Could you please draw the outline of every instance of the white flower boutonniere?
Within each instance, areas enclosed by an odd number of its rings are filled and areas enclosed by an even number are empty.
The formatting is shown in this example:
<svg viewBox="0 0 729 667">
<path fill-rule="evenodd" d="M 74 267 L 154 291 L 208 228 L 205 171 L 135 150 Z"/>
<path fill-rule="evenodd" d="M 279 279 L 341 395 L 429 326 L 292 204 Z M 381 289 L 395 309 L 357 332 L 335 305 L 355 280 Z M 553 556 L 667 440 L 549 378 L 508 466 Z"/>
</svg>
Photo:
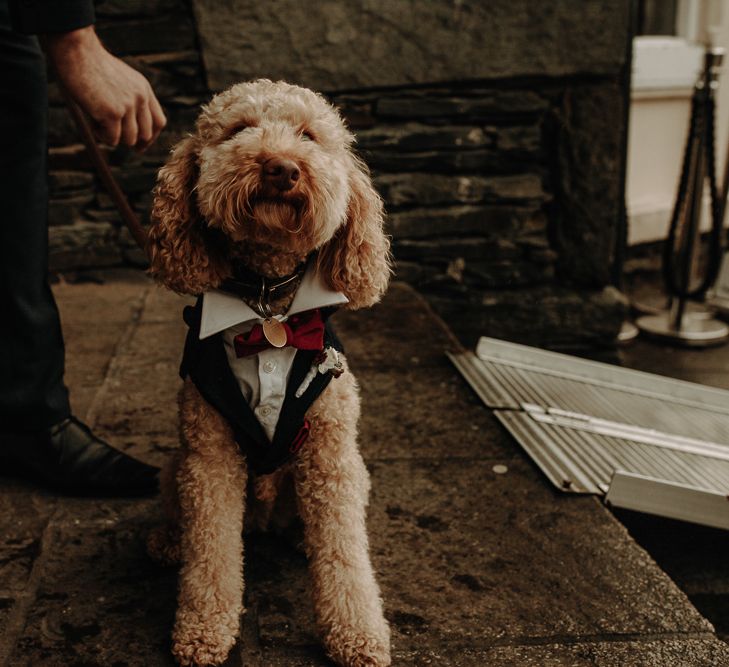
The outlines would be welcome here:
<svg viewBox="0 0 729 667">
<path fill-rule="evenodd" d="M 329 373 L 336 379 L 344 373 L 344 368 L 337 350 L 331 347 L 326 347 L 315 359 L 310 369 L 295 393 L 295 398 L 300 398 L 306 391 L 317 374 L 322 374 Z"/>
</svg>

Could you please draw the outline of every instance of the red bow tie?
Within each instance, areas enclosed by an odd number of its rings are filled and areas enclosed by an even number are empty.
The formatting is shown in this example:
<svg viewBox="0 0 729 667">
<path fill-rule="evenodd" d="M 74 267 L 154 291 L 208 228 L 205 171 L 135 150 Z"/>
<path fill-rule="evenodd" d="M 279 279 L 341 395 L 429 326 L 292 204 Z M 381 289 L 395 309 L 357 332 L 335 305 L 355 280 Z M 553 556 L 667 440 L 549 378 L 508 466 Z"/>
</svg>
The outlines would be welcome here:
<svg viewBox="0 0 729 667">
<path fill-rule="evenodd" d="M 287 321 L 282 323 L 286 333 L 287 339 L 285 346 L 290 346 L 304 350 L 322 350 L 324 345 L 324 325 L 319 308 L 291 316 Z M 235 352 L 238 358 L 256 354 L 273 346 L 266 338 L 261 324 L 256 324 L 249 332 L 237 335 L 234 339 Z"/>
</svg>

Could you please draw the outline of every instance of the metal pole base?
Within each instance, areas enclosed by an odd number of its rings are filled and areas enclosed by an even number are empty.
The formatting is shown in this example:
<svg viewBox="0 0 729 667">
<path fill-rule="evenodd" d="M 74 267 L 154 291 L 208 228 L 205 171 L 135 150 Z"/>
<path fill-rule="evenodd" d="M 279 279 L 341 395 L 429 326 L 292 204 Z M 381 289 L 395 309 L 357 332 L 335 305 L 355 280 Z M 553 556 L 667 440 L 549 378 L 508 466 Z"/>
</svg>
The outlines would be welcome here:
<svg viewBox="0 0 729 667">
<path fill-rule="evenodd" d="M 640 331 L 646 335 L 663 341 L 672 344 L 689 347 L 708 347 L 722 344 L 729 339 L 729 326 L 711 317 L 707 317 L 706 313 L 684 313 L 680 329 L 675 328 L 675 319 L 670 311 L 665 311 L 659 314 L 641 317 L 636 320 L 636 324 Z"/>
<path fill-rule="evenodd" d="M 631 321 L 627 320 L 623 322 L 623 323 L 617 337 L 617 345 L 625 345 L 631 342 L 637 338 L 639 334 L 639 329 Z"/>
<path fill-rule="evenodd" d="M 725 296 L 712 295 L 707 297 L 707 305 L 716 310 L 718 315 L 723 319 L 729 319 L 729 299 Z"/>
<path fill-rule="evenodd" d="M 717 314 L 715 309 L 708 307 L 704 303 L 688 302 L 685 308 L 685 314 L 692 319 L 714 319 Z"/>
</svg>

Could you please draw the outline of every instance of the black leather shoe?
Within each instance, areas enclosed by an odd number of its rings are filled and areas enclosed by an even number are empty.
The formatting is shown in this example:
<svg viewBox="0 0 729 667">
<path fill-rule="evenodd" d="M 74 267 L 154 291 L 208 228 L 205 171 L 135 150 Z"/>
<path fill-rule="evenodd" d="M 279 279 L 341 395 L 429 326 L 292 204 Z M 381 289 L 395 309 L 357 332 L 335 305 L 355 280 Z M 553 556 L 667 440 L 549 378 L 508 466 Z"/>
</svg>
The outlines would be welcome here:
<svg viewBox="0 0 729 667">
<path fill-rule="evenodd" d="M 157 490 L 159 469 L 141 462 L 115 449 L 94 435 L 88 427 L 72 416 L 45 431 L 0 435 L 0 474 L 19 475 L 40 481 L 57 490 L 73 495 L 132 496 L 151 494 Z"/>
</svg>

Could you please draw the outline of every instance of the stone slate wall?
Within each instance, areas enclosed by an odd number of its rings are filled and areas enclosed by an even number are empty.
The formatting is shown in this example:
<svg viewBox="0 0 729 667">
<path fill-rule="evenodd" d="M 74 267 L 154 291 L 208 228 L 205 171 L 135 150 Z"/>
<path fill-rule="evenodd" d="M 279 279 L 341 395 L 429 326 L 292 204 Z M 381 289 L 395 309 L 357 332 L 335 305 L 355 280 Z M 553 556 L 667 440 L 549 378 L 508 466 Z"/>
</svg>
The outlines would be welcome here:
<svg viewBox="0 0 729 667">
<path fill-rule="evenodd" d="M 630 2 L 626 0 L 391 0 L 230 0 L 191 0 L 196 19 L 201 48 L 205 58 L 207 80 L 212 89 L 222 89 L 242 79 L 255 78 L 264 70 L 271 79 L 284 79 L 319 90 L 332 91 L 457 81 L 471 81 L 529 76 L 614 75 L 617 65 L 624 60 Z"/>
<path fill-rule="evenodd" d="M 482 334 L 560 348 L 610 341 L 622 317 L 623 299 L 608 285 L 615 240 L 615 202 L 620 200 L 619 183 L 601 177 L 619 171 L 621 135 L 610 125 L 620 113 L 620 90 L 614 83 L 569 85 L 541 80 L 517 87 L 450 86 L 413 90 L 393 90 L 333 96 L 357 133 L 359 149 L 373 170 L 375 184 L 387 203 L 389 228 L 397 261 L 397 277 L 416 285 L 469 345 Z M 589 112 L 592 126 L 588 137 L 578 119 Z"/>
<path fill-rule="evenodd" d="M 615 290 L 608 288 L 619 204 L 623 93 L 616 76 L 529 77 L 474 83 L 403 86 L 330 94 L 357 135 L 359 149 L 373 171 L 375 184 L 385 199 L 399 278 L 417 286 L 469 346 L 482 334 L 555 347 L 567 347 L 611 341 L 622 319 L 623 302 Z M 194 15 L 184 0 L 106 0 L 98 4 L 98 29 L 107 46 L 150 77 L 171 121 L 159 144 L 144 156 L 120 149 L 111 155 L 119 181 L 142 216 L 146 216 L 155 173 L 170 146 L 192 125 L 199 105 L 209 97 L 208 83 L 197 44 Z M 51 265 L 57 269 L 144 262 L 121 225 L 109 197 L 97 186 L 65 110 L 56 104 L 51 111 Z"/>
</svg>

